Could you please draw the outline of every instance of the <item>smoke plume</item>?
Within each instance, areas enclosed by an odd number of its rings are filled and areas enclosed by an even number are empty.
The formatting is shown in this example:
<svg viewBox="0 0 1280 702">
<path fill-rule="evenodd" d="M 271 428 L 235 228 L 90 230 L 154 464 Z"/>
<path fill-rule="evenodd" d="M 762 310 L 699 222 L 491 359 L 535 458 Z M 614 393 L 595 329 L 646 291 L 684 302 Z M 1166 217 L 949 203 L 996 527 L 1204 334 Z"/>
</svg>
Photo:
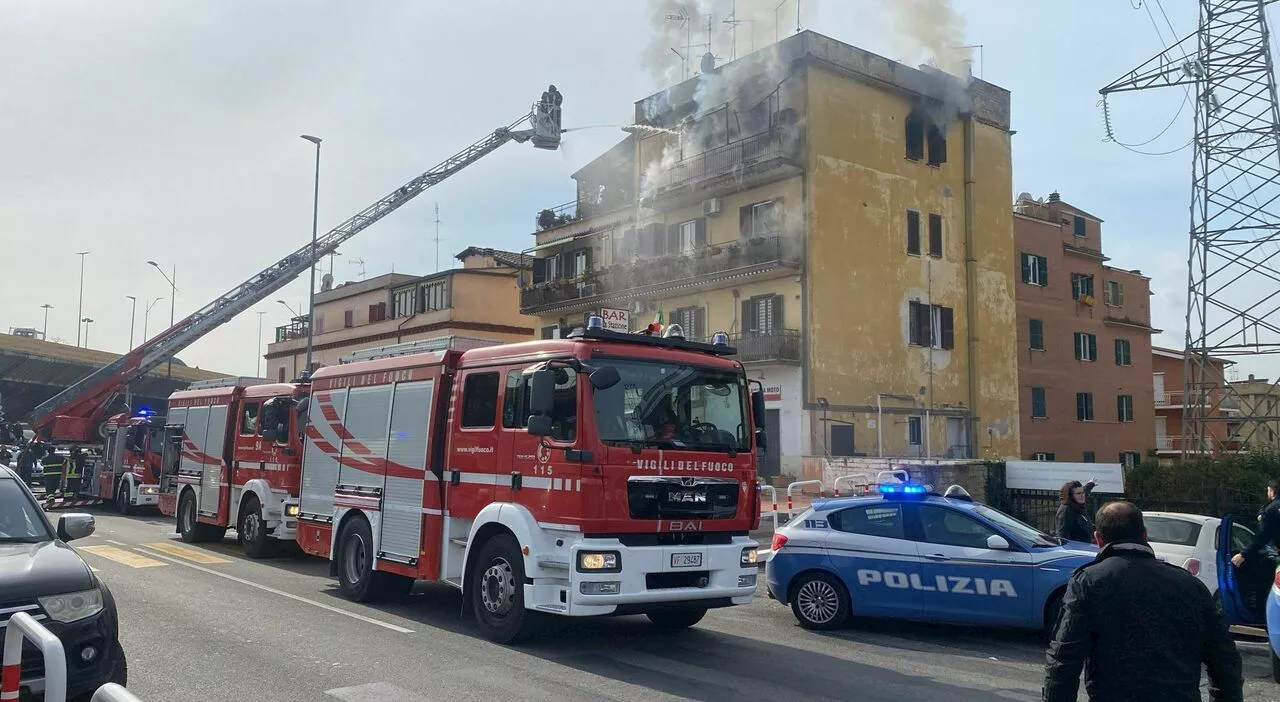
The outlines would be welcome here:
<svg viewBox="0 0 1280 702">
<path fill-rule="evenodd" d="M 960 48 L 965 44 L 965 20 L 952 6 L 950 0 L 886 0 L 881 4 L 892 16 L 899 33 L 895 38 L 898 51 L 904 54 L 898 58 L 910 65 L 925 62 L 931 63 L 940 69 L 958 76 L 966 75 L 972 50 Z"/>
</svg>

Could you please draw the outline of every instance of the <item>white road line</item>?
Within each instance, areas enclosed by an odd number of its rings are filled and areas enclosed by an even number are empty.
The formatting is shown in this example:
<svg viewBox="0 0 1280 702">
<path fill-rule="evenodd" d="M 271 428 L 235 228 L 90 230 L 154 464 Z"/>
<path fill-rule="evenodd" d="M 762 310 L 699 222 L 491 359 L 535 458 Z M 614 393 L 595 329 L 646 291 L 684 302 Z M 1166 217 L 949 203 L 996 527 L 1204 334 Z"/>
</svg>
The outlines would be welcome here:
<svg viewBox="0 0 1280 702">
<path fill-rule="evenodd" d="M 105 539 L 106 542 L 114 545 L 127 547 L 130 546 L 129 544 L 122 542 L 110 539 Z"/>
<path fill-rule="evenodd" d="M 407 634 L 413 633 L 413 630 L 395 625 L 299 596 L 231 575 L 174 558 L 151 549 L 135 547 L 135 550 L 156 558 L 173 563 L 248 586 L 296 601 L 310 605 L 400 633 Z"/>
</svg>

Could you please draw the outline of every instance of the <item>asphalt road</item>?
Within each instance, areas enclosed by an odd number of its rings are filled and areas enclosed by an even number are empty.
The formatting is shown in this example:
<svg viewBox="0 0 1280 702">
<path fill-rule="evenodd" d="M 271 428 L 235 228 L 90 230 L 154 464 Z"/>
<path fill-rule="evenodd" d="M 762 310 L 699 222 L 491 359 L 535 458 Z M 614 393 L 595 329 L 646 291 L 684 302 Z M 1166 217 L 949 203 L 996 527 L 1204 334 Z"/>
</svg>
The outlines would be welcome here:
<svg viewBox="0 0 1280 702">
<path fill-rule="evenodd" d="M 808 700 L 1035 700 L 1039 697 L 1044 646 L 1031 634 L 897 623 L 862 623 L 829 636 L 799 629 L 789 610 L 761 595 L 752 605 L 711 612 L 695 630 L 669 636 L 657 634 L 642 617 L 581 621 L 556 620 L 538 639 L 519 648 L 498 647 L 475 636 L 468 622 L 459 618 L 461 594 L 446 586 L 420 584 L 411 597 L 400 603 L 364 606 L 341 599 L 324 562 L 295 555 L 257 562 L 240 556 L 232 535 L 219 545 L 186 545 L 178 541 L 171 522 L 158 516 L 127 518 L 99 512 L 97 534 L 73 543 L 113 590 L 120 609 L 123 643 L 129 659 L 129 688 L 145 702 L 191 699 L 208 701 L 421 702 L 476 700 Z M 1280 685 L 1273 684 L 1265 645 L 1241 639 L 1249 700 L 1280 700 Z"/>
</svg>

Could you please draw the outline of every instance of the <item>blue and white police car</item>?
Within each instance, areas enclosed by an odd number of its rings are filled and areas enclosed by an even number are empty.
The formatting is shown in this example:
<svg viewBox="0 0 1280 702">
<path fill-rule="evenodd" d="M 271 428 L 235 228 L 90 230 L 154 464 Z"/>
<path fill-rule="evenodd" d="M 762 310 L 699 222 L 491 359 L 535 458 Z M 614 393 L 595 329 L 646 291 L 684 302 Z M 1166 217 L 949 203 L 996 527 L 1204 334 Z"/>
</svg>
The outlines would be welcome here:
<svg viewBox="0 0 1280 702">
<path fill-rule="evenodd" d="M 790 606 L 802 627 L 822 630 L 840 627 L 850 615 L 895 618 L 989 626 L 1005 626 L 1049 630 L 1055 625 L 1065 585 L 1074 569 L 1096 557 L 1097 546 L 1056 538 L 990 507 L 973 501 L 962 489 L 953 486 L 946 497 L 929 491 L 925 486 L 908 482 L 880 483 L 877 496 L 821 499 L 775 533 L 765 575 L 770 598 Z"/>
</svg>

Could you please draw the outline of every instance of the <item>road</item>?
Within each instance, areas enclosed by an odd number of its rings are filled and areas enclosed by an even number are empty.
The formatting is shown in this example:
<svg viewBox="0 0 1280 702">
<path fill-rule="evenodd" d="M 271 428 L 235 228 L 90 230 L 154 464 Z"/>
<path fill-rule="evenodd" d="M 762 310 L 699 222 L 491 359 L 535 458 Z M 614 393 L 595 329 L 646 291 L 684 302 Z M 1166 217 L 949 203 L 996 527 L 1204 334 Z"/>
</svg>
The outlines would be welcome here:
<svg viewBox="0 0 1280 702">
<path fill-rule="evenodd" d="M 123 643 L 129 659 L 130 689 L 145 702 L 181 699 L 237 702 L 254 698 L 288 702 L 421 702 L 477 700 L 721 700 L 754 699 L 821 700 L 1039 700 L 1044 646 L 1031 634 L 896 623 L 863 623 L 830 635 L 800 630 L 789 610 L 762 596 L 753 605 L 711 612 L 695 630 L 669 636 L 656 633 L 642 617 L 581 621 L 557 620 L 534 641 L 518 648 L 496 646 L 476 637 L 467 621 L 460 619 L 461 594 L 446 586 L 419 584 L 410 598 L 398 603 L 365 606 L 342 600 L 324 562 L 296 555 L 256 562 L 241 556 L 232 536 L 217 545 L 183 545 L 166 518 L 98 513 L 97 533 L 74 544 L 113 590 L 120 610 Z M 1280 700 L 1280 686 L 1271 682 L 1268 653 L 1261 643 L 1241 640 L 1249 700 Z"/>
</svg>

